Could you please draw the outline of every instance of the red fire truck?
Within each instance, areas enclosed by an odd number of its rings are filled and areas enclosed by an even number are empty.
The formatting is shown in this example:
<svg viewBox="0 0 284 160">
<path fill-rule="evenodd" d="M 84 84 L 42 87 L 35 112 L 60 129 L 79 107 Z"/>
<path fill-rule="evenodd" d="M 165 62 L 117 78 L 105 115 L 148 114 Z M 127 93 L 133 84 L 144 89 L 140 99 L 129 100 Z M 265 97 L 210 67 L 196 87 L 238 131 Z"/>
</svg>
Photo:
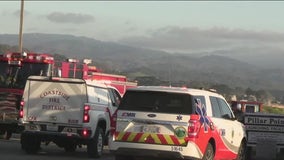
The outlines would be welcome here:
<svg viewBox="0 0 284 160">
<path fill-rule="evenodd" d="M 18 112 L 23 92 L 27 78 L 32 75 L 50 76 L 70 78 L 91 79 L 101 81 L 106 84 L 110 86 L 115 87 L 120 93 L 122 95 L 124 94 L 127 88 L 136 87 L 138 83 L 134 82 L 129 82 L 126 77 L 126 76 L 102 73 L 101 71 L 94 66 L 89 66 L 92 60 L 86 59 L 82 61 L 74 59 L 67 59 L 67 61 L 61 62 L 55 62 L 53 56 L 49 54 L 39 53 L 24 53 L 23 54 L 19 53 L 7 53 L 0 56 L 0 134 L 4 136 L 5 139 L 9 139 L 13 132 L 18 132 L 20 129 L 18 125 Z"/>
<path fill-rule="evenodd" d="M 5 139 L 9 139 L 11 137 L 12 133 L 17 131 L 18 127 L 18 112 L 22 95 L 26 80 L 30 75 L 38 75 L 49 76 L 53 73 L 51 72 L 54 61 L 52 56 L 48 54 L 30 53 L 14 53 L 11 52 L 0 55 L 0 134 L 4 136 Z"/>
<path fill-rule="evenodd" d="M 58 63 L 60 65 L 55 67 L 56 68 L 54 72 L 56 76 L 62 77 L 64 78 L 69 77 L 76 78 L 89 79 L 99 81 L 108 85 L 116 88 L 122 96 L 125 92 L 127 88 L 137 87 L 137 82 L 132 82 L 128 81 L 127 77 L 123 75 L 110 74 L 104 73 L 99 69 L 94 66 L 90 66 L 91 60 L 89 59 L 85 59 L 80 62 L 79 60 L 73 59 L 67 59 L 67 61 Z"/>
<path fill-rule="evenodd" d="M 233 111 L 238 110 L 242 112 L 243 113 L 250 113 L 261 112 L 263 104 L 262 102 L 253 101 L 241 100 L 239 101 L 231 101 L 231 106 Z"/>
</svg>

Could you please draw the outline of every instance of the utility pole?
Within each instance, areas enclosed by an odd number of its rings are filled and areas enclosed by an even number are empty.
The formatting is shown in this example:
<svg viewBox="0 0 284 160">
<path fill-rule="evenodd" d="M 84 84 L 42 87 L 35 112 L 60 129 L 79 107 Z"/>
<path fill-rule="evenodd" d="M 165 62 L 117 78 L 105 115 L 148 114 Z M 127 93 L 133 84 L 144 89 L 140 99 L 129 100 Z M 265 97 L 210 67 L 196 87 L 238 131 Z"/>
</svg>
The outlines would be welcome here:
<svg viewBox="0 0 284 160">
<path fill-rule="evenodd" d="M 21 5 L 20 16 L 20 20 L 19 35 L 19 52 L 22 53 L 22 49 L 23 41 L 22 43 L 23 31 L 23 21 L 24 7 L 24 0 L 21 0 Z"/>
</svg>

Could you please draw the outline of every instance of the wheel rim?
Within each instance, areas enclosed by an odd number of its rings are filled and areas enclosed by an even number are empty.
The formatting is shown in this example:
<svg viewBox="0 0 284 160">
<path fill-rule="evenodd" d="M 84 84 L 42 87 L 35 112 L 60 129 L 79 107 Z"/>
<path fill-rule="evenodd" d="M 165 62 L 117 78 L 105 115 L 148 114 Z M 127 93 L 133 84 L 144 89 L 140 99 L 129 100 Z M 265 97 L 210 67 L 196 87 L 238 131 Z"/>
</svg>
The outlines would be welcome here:
<svg viewBox="0 0 284 160">
<path fill-rule="evenodd" d="M 213 150 L 209 150 L 206 155 L 206 159 L 209 160 L 213 160 Z"/>
<path fill-rule="evenodd" d="M 242 143 L 240 150 L 238 154 L 238 160 L 245 160 L 245 155 L 246 157 L 245 152 L 246 149 L 245 148 L 245 145 Z"/>
<path fill-rule="evenodd" d="M 213 160 L 214 156 L 214 151 L 212 147 L 208 147 L 208 148 L 205 154 L 205 160 Z"/>
</svg>

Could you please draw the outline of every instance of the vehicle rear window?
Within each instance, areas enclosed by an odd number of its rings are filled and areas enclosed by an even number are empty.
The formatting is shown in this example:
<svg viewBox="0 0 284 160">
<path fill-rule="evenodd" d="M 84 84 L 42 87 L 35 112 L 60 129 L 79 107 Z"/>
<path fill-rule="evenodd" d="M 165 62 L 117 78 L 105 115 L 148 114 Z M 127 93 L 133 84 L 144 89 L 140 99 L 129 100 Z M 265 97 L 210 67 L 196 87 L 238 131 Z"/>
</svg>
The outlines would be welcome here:
<svg viewBox="0 0 284 160">
<path fill-rule="evenodd" d="M 151 112 L 168 113 L 187 114 L 191 114 L 192 112 L 192 99 L 190 95 L 189 94 L 175 93 L 164 92 L 150 91 L 127 91 L 124 96 L 120 104 L 119 109 L 135 111 L 144 111 Z"/>
</svg>

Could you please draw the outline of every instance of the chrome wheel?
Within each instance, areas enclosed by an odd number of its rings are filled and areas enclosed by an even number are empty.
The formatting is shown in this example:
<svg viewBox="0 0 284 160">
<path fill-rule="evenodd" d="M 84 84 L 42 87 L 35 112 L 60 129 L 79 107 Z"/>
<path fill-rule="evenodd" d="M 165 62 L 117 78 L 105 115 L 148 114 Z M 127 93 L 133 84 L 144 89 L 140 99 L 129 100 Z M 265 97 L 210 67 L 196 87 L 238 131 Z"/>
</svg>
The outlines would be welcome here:
<svg viewBox="0 0 284 160">
<path fill-rule="evenodd" d="M 214 155 L 215 155 L 213 147 L 211 143 L 208 143 L 207 148 L 206 146 L 206 150 L 203 156 L 202 160 L 213 160 L 214 159 Z"/>
</svg>

